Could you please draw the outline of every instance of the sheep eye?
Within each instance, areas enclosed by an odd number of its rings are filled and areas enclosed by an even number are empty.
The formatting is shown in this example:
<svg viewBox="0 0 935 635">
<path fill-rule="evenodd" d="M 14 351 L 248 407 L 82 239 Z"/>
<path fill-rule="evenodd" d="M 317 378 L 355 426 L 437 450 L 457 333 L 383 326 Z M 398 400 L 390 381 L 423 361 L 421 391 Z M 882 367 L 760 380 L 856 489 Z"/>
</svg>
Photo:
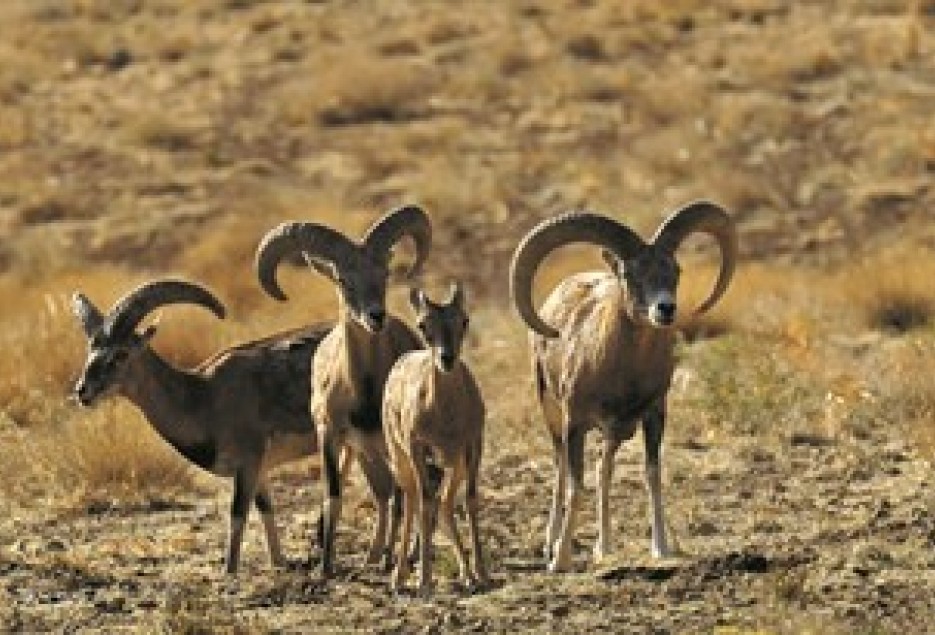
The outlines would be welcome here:
<svg viewBox="0 0 935 635">
<path fill-rule="evenodd" d="M 424 334 L 425 334 L 427 330 L 426 323 L 422 321 L 421 321 L 417 323 L 417 327 L 420 332 Z"/>
</svg>

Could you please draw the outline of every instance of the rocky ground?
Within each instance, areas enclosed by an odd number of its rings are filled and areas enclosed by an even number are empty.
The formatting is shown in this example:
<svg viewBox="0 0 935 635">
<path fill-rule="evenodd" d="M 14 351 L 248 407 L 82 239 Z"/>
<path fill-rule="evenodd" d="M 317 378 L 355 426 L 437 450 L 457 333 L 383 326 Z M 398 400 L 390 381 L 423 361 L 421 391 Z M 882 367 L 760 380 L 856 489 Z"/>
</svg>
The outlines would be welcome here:
<svg viewBox="0 0 935 635">
<path fill-rule="evenodd" d="M 833 399 L 807 422 L 790 428 L 779 412 L 763 414 L 777 429 L 744 430 L 742 426 L 707 429 L 698 407 L 698 362 L 715 354 L 705 342 L 689 345 L 672 396 L 673 411 L 665 453 L 669 526 L 680 556 L 659 561 L 649 557 L 647 499 L 642 482 L 642 450 L 639 435 L 621 449 L 611 494 L 617 553 L 600 567 L 591 563 L 590 550 L 595 535 L 593 482 L 591 473 L 572 574 L 552 575 L 545 572 L 541 549 L 552 473 L 547 440 L 520 392 L 507 402 L 488 373 L 485 388 L 492 403 L 482 484 L 484 544 L 493 576 L 493 587 L 473 595 L 456 584 L 454 555 L 442 544 L 436 557 L 438 592 L 432 600 L 389 592 L 385 573 L 362 562 L 373 512 L 356 471 L 339 540 L 338 575 L 325 585 L 316 576 L 317 554 L 308 555 L 321 490 L 306 465 L 285 469 L 275 487 L 289 568 L 270 570 L 259 521 L 249 527 L 242 570 L 235 579 L 221 574 L 229 487 L 198 477 L 199 493 L 148 496 L 139 504 L 97 499 L 84 507 L 54 514 L 39 506 L 4 519 L 2 529 L 8 540 L 0 556 L 0 589 L 8 599 L 1 615 L 10 630 L 161 630 L 167 632 L 544 632 L 933 632 L 935 628 L 935 472 L 898 428 Z M 836 434 L 829 434 L 829 419 L 844 420 Z M 598 444 L 591 442 L 588 455 L 596 462 Z"/>
</svg>

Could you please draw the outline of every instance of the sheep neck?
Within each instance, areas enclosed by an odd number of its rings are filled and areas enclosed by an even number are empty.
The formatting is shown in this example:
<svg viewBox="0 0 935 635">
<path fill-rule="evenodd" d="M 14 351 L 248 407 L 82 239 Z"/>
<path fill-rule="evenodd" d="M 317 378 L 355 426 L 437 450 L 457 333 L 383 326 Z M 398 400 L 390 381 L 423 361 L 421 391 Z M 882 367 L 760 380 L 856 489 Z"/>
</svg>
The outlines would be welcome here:
<svg viewBox="0 0 935 635">
<path fill-rule="evenodd" d="M 199 420 L 197 414 L 201 407 L 204 396 L 203 379 L 193 373 L 180 370 L 170 365 L 154 352 L 146 347 L 140 354 L 135 370 L 122 386 L 122 394 L 137 406 L 156 431 L 175 448 L 186 447 L 206 439 L 208 432 L 196 424 Z"/>
<path fill-rule="evenodd" d="M 379 333 L 373 334 L 346 313 L 341 323 L 344 347 L 343 359 L 346 363 L 349 376 L 360 378 L 373 374 Z"/>
</svg>

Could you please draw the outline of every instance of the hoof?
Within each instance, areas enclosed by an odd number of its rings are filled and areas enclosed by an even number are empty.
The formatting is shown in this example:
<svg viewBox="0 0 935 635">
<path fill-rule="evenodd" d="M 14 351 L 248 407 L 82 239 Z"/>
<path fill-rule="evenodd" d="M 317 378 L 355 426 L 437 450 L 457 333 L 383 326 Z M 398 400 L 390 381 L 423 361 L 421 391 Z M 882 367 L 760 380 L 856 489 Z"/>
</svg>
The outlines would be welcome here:
<svg viewBox="0 0 935 635">
<path fill-rule="evenodd" d="M 596 543 L 592 553 L 593 562 L 598 565 L 604 564 L 608 560 L 610 556 L 610 550 L 604 546 Z"/>
<path fill-rule="evenodd" d="M 484 572 L 475 572 L 473 576 L 471 591 L 471 593 L 476 593 L 484 591 L 490 588 L 491 584 L 488 575 Z"/>
<path fill-rule="evenodd" d="M 547 568 L 550 573 L 560 573 L 567 572 L 571 567 L 570 557 L 563 558 L 557 557 L 550 561 Z"/>
<path fill-rule="evenodd" d="M 672 557 L 676 554 L 666 545 L 664 544 L 662 545 L 652 545 L 651 549 L 651 553 L 654 558 L 659 559 Z"/>
</svg>

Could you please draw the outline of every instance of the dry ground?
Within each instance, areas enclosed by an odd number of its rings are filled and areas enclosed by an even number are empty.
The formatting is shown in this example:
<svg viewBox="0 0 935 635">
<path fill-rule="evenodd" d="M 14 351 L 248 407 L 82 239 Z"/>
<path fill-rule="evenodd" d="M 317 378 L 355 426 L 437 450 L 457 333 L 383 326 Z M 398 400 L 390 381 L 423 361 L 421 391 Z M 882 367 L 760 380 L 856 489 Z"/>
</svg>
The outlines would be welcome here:
<svg viewBox="0 0 935 635">
<path fill-rule="evenodd" d="M 0 624 L 12 631 L 317 632 L 331 631 L 804 632 L 935 632 L 935 224 L 935 119 L 935 5 L 927 1 L 782 2 L 770 0 L 464 3 L 216 0 L 8 0 L 0 6 L 0 528 Z M 319 585 L 309 547 L 319 494 L 315 465 L 292 466 L 275 482 L 289 570 L 269 571 L 257 521 L 251 524 L 240 577 L 220 575 L 229 486 L 188 469 L 123 402 L 81 412 L 64 399 L 85 352 L 65 299 L 76 287 L 105 304 L 142 279 L 173 273 L 208 282 L 228 304 L 232 318 L 221 325 L 186 309 L 167 310 L 156 346 L 179 365 L 192 364 L 222 345 L 334 314 L 333 294 L 324 283 L 300 271 L 287 274 L 293 302 L 280 307 L 261 296 L 250 267 L 258 236 L 283 218 L 316 219 L 354 233 L 391 205 L 415 200 L 431 210 L 437 231 L 428 284 L 440 290 L 453 275 L 466 280 L 475 314 L 468 355 L 482 383 L 490 412 L 483 482 L 483 527 L 496 585 L 475 597 L 445 583 L 434 602 L 389 596 L 384 575 L 361 564 L 371 510 L 359 484 L 351 489 L 336 582 Z M 594 496 L 588 498 L 574 574 L 549 577 L 539 556 L 552 466 L 528 386 L 523 331 L 506 303 L 505 265 L 516 240 L 538 219 L 579 205 L 605 211 L 649 233 L 666 209 L 700 195 L 722 201 L 740 221 L 743 262 L 731 291 L 711 317 L 686 323 L 664 459 L 669 521 L 682 555 L 662 563 L 650 560 L 640 438 L 621 450 L 613 489 L 618 555 L 601 569 L 590 564 Z M 684 251 L 686 303 L 703 295 L 715 268 L 709 244 L 693 240 Z M 571 250 L 543 276 L 545 286 L 570 271 L 598 263 L 590 254 Z M 454 572 L 453 558 L 442 548 L 438 565 L 443 579 Z"/>
</svg>

